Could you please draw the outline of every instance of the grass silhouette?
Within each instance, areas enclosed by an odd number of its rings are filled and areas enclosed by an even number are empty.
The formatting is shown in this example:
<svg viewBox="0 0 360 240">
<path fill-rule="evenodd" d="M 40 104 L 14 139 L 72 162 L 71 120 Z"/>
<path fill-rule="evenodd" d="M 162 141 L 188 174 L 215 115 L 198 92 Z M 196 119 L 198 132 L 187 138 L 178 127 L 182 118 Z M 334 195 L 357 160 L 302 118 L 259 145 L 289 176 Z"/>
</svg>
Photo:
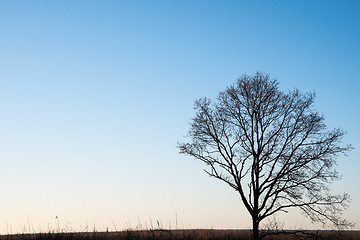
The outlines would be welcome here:
<svg viewBox="0 0 360 240">
<path fill-rule="evenodd" d="M 252 239 L 252 232 L 249 230 L 171 230 L 157 229 L 155 230 L 130 230 L 114 232 L 85 232 L 63 233 L 51 232 L 47 233 L 21 234 L 0 235 L 0 240 L 248 240 Z M 340 240 L 356 240 L 360 239 L 360 231 L 297 231 L 287 231 L 287 234 L 280 234 L 270 235 L 264 238 L 268 240 L 281 240 L 304 239 L 317 239 Z"/>
</svg>

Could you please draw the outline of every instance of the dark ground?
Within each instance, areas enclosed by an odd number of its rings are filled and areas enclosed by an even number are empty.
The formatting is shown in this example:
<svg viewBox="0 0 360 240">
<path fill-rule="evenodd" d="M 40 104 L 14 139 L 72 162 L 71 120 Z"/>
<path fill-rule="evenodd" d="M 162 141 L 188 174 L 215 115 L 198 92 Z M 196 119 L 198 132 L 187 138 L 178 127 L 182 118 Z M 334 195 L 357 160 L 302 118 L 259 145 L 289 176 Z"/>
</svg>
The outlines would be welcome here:
<svg viewBox="0 0 360 240">
<path fill-rule="evenodd" d="M 152 240 L 229 240 L 251 240 L 251 231 L 245 230 L 145 230 L 141 231 L 132 231 L 110 232 L 94 232 L 86 233 L 88 232 L 72 233 L 47 233 L 25 234 L 4 235 L 0 235 L 0 240 L 74 240 Z M 274 234 L 263 238 L 267 240 L 284 240 L 301 239 L 308 240 L 306 239 L 329 240 L 360 240 L 360 231 L 288 231 L 284 234 L 279 232 L 270 232 Z M 261 233 L 269 233 L 267 230 Z"/>
</svg>

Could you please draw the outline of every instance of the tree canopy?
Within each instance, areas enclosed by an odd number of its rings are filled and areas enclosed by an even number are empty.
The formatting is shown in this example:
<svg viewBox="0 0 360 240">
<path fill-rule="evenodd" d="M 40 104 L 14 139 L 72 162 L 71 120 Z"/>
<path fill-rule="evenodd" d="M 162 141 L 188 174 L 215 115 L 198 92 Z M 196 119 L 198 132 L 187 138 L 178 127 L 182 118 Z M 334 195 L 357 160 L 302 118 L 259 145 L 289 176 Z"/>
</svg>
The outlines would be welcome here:
<svg viewBox="0 0 360 240">
<path fill-rule="evenodd" d="M 264 219 L 279 212 L 286 212 L 291 208 L 300 208 L 305 215 L 315 222 L 320 222 L 325 225 L 330 223 L 338 227 L 346 227 L 350 223 L 341 218 L 342 210 L 346 208 L 350 198 L 347 193 L 335 195 L 331 194 L 329 184 L 341 177 L 335 169 L 336 159 L 340 154 L 345 154 L 352 149 L 352 145 L 342 145 L 341 141 L 345 133 L 341 128 L 328 129 L 324 121 L 324 117 L 313 108 L 315 93 L 301 93 L 297 88 L 286 93 L 279 89 L 277 80 L 273 80 L 267 75 L 258 72 L 252 76 L 244 75 L 234 84 L 219 94 L 215 101 L 205 98 L 198 99 L 195 103 L 196 116 L 192 119 L 188 136 L 192 141 L 179 144 L 180 153 L 188 155 L 207 164 L 206 172 L 211 176 L 224 182 L 238 192 L 242 201 L 252 218 L 254 239 L 259 239 L 259 223 Z"/>
</svg>

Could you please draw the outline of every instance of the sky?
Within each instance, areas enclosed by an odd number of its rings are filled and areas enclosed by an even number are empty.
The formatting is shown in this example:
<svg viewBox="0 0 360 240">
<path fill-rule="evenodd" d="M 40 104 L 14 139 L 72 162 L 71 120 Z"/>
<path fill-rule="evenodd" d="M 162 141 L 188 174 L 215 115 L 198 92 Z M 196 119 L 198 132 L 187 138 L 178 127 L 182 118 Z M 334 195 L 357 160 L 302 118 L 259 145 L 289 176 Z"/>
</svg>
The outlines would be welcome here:
<svg viewBox="0 0 360 240">
<path fill-rule="evenodd" d="M 360 60 L 360 3 L 356 1 L 179 1 L 110 1 L 20 1 L 0 1 L 0 233 L 106 230 L 139 229 L 160 227 L 169 228 L 201 228 L 238 229 L 251 228 L 250 218 L 236 192 L 223 183 L 207 176 L 202 163 L 178 154 L 177 143 L 185 141 L 191 119 L 194 115 L 193 104 L 196 99 L 203 97 L 213 98 L 243 75 L 260 71 L 279 81 L 281 90 L 286 91 L 296 88 L 303 92 L 316 92 L 315 108 L 324 114 L 329 128 L 340 127 L 348 132 L 342 143 L 351 143 L 355 149 L 346 156 L 339 156 L 337 169 L 343 178 L 331 186 L 335 193 L 349 192 L 353 200 L 344 216 L 360 228 L 360 192 L 357 186 L 360 181 L 360 141 L 359 112 L 360 94 L 359 64 Z M 289 229 L 319 228 L 295 210 L 277 217 Z"/>
</svg>

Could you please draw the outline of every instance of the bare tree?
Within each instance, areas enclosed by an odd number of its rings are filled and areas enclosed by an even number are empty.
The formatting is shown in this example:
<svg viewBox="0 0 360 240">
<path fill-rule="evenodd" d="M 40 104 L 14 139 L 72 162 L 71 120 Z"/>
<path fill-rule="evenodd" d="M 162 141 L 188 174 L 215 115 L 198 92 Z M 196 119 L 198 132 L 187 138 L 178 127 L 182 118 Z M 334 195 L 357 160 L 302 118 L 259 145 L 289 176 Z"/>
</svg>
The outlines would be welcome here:
<svg viewBox="0 0 360 240">
<path fill-rule="evenodd" d="M 331 182 L 340 178 L 339 174 L 335 171 L 336 157 L 340 154 L 344 154 L 352 149 L 351 145 L 341 146 L 341 140 L 345 133 L 340 128 L 328 130 L 324 122 L 324 117 L 313 109 L 315 94 L 311 93 L 302 94 L 296 89 L 287 93 L 280 91 L 278 87 L 278 82 L 261 73 L 257 73 L 252 76 L 243 75 L 235 85 L 228 87 L 225 92 L 220 92 L 215 103 L 203 97 L 195 102 L 196 115 L 192 120 L 188 136 L 193 140 L 189 143 L 179 143 L 180 153 L 188 155 L 204 162 L 208 167 L 205 171 L 211 176 L 223 181 L 238 192 L 242 201 L 252 218 L 254 240 L 259 238 L 259 223 L 266 218 L 279 212 L 286 212 L 291 208 L 300 208 L 305 215 L 315 222 L 320 222 L 325 225 L 331 223 L 338 227 L 344 227 L 351 224 L 341 218 L 341 213 L 346 207 L 350 199 L 348 194 L 332 195 L 328 186 Z"/>
</svg>

